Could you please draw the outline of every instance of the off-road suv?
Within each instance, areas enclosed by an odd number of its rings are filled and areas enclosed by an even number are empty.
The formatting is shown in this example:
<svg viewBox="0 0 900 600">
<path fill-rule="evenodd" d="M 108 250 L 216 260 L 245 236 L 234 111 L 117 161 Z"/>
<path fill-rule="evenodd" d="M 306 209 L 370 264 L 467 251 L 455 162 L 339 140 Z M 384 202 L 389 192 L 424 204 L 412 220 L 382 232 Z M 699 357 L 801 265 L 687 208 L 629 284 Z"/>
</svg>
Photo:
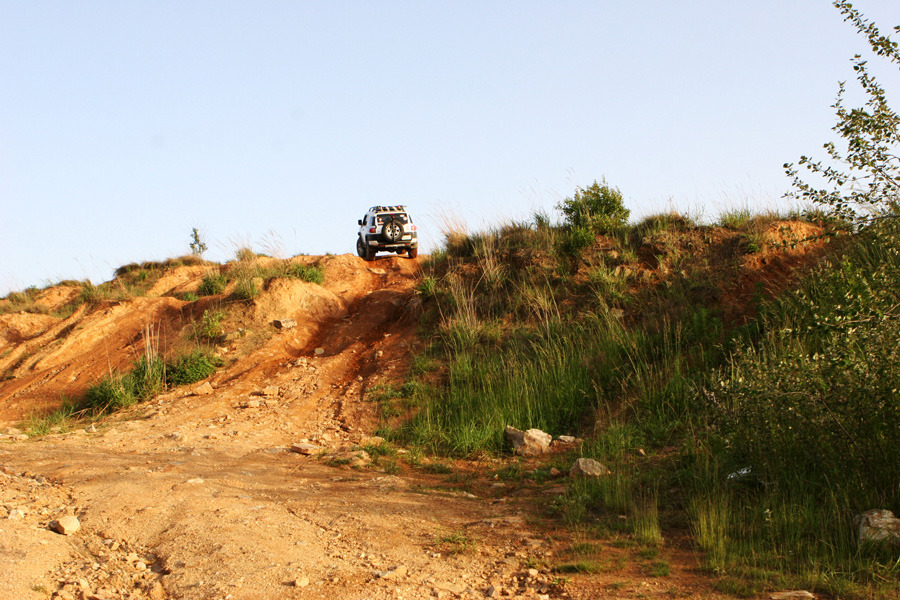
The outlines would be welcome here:
<svg viewBox="0 0 900 600">
<path fill-rule="evenodd" d="M 376 206 L 369 209 L 362 220 L 357 221 L 360 227 L 357 242 L 357 255 L 368 261 L 373 260 L 377 252 L 394 252 L 398 254 L 407 253 L 410 258 L 415 258 L 418 253 L 417 229 L 407 211 L 405 206 Z"/>
</svg>

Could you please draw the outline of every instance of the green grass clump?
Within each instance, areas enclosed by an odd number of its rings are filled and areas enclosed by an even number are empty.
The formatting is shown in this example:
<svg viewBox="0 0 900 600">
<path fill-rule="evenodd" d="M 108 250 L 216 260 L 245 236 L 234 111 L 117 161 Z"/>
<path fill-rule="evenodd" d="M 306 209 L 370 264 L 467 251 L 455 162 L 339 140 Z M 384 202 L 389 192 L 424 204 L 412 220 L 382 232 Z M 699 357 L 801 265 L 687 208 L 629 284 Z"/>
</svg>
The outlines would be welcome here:
<svg viewBox="0 0 900 600">
<path fill-rule="evenodd" d="M 34 313 L 46 313 L 47 311 L 38 306 L 35 301 L 40 292 L 37 288 L 31 287 L 21 292 L 11 292 L 4 298 L 0 300 L 0 314 L 4 314 L 21 312 Z"/>
<path fill-rule="evenodd" d="M 254 278 L 248 277 L 240 277 L 237 281 L 234 289 L 231 295 L 232 298 L 238 301 L 250 301 L 254 299 L 259 295 L 261 291 Z"/>
<path fill-rule="evenodd" d="M 444 553 L 452 555 L 466 553 L 475 549 L 476 545 L 476 541 L 462 531 L 459 531 L 441 535 L 436 538 L 435 543 L 436 547 Z"/>
<path fill-rule="evenodd" d="M 739 231 L 747 229 L 754 222 L 754 213 L 748 208 L 739 208 L 726 211 L 719 216 L 718 225 L 725 228 Z"/>
<path fill-rule="evenodd" d="M 291 263 L 287 270 L 288 276 L 304 281 L 321 285 L 324 281 L 324 271 L 321 267 L 304 265 L 295 263 Z"/>
<path fill-rule="evenodd" d="M 166 374 L 166 383 L 170 386 L 175 386 L 189 384 L 206 378 L 213 374 L 216 370 L 224 364 L 222 360 L 205 349 L 196 349 L 191 352 L 181 356 L 167 365 Z"/>
<path fill-rule="evenodd" d="M 207 296 L 220 294 L 224 291 L 228 281 L 227 277 L 225 275 L 218 273 L 211 273 L 204 276 L 198 288 L 198 294 L 201 296 Z"/>
<path fill-rule="evenodd" d="M 319 265 L 305 265 L 290 261 L 280 261 L 263 267 L 258 267 L 254 270 L 248 273 L 267 281 L 276 278 L 291 278 L 321 285 L 324 281 L 324 271 Z"/>
<path fill-rule="evenodd" d="M 90 417 L 103 416 L 145 400 L 161 392 L 166 388 L 165 374 L 166 364 L 157 358 L 142 357 L 133 363 L 131 370 L 123 375 L 113 373 L 103 377 L 99 382 L 89 387 L 76 402 L 74 414 Z"/>
<path fill-rule="evenodd" d="M 175 386 L 193 383 L 210 375 L 224 363 L 204 349 L 196 350 L 167 362 L 151 354 L 133 362 L 130 370 L 124 373 L 113 372 L 103 377 L 96 383 L 88 387 L 79 397 L 63 399 L 60 407 L 43 415 L 33 414 L 26 419 L 25 427 L 35 435 L 45 434 L 55 427 L 65 427 L 73 420 L 98 418 L 147 400 Z"/>
<path fill-rule="evenodd" d="M 598 562 L 591 560 L 584 560 L 575 562 L 559 564 L 552 568 L 555 573 L 572 574 L 581 573 L 588 574 L 600 573 L 604 570 Z"/>
<path fill-rule="evenodd" d="M 40 436 L 49 434 L 55 431 L 62 431 L 66 430 L 72 421 L 77 409 L 77 404 L 73 399 L 63 396 L 59 407 L 52 411 L 44 413 L 33 411 L 28 414 L 22 424 L 23 429 L 29 436 Z"/>
</svg>

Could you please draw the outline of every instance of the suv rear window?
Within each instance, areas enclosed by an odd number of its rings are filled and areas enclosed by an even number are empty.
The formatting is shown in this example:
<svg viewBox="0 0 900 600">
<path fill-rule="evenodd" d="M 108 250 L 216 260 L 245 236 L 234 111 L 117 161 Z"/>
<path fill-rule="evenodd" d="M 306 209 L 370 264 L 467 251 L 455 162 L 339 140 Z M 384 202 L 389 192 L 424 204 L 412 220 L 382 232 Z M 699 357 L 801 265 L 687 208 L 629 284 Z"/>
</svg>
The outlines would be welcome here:
<svg viewBox="0 0 900 600">
<path fill-rule="evenodd" d="M 386 220 L 393 219 L 398 221 L 402 224 L 406 225 L 409 221 L 408 217 L 406 213 L 394 213 L 390 214 L 379 214 L 376 219 L 376 224 L 380 225 L 384 223 Z"/>
</svg>

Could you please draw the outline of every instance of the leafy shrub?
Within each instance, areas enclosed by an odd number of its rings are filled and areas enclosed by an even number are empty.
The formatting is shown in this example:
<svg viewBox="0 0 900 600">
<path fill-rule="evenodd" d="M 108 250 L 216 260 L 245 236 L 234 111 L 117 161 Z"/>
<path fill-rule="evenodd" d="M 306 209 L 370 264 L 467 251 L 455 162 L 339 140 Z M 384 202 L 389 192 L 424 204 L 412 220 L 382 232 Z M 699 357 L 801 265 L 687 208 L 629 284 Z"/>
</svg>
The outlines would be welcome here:
<svg viewBox="0 0 900 600">
<path fill-rule="evenodd" d="M 586 228 L 599 233 L 606 233 L 623 226 L 627 223 L 630 211 L 624 207 L 623 197 L 621 191 L 608 185 L 604 177 L 600 184 L 595 180 L 589 187 L 577 189 L 573 197 L 565 199 L 556 206 L 564 214 L 566 224 L 574 228 Z"/>
<path fill-rule="evenodd" d="M 171 386 L 177 386 L 196 382 L 206 378 L 213 374 L 218 367 L 222 366 L 223 361 L 206 350 L 196 349 L 190 353 L 182 356 L 166 366 L 166 383 Z"/>
<path fill-rule="evenodd" d="M 434 297 L 438 291 L 438 281 L 433 277 L 424 277 L 421 282 L 417 286 L 415 291 L 426 298 Z"/>
<path fill-rule="evenodd" d="M 739 360 L 739 375 L 728 380 L 721 390 L 727 402 L 723 428 L 734 449 L 764 477 L 775 480 L 803 472 L 807 478 L 845 489 L 864 487 L 884 490 L 897 489 L 900 479 L 896 467 L 896 449 L 900 447 L 900 403 L 896 392 L 900 387 L 900 322 L 889 321 L 876 327 L 829 335 L 821 350 L 812 353 L 799 341 L 780 343 L 756 352 L 749 350 Z"/>
<path fill-rule="evenodd" d="M 193 335 L 196 339 L 207 340 L 214 340 L 222 335 L 222 327 L 221 323 L 225 316 L 224 310 L 211 310 L 209 309 L 204 311 L 199 322 L 195 324 Z"/>
<path fill-rule="evenodd" d="M 568 229 L 558 238 L 560 251 L 565 255 L 572 257 L 578 257 L 584 249 L 588 247 L 595 239 L 594 233 L 588 227 L 582 226 L 576 226 Z"/>
<path fill-rule="evenodd" d="M 201 296 L 206 296 L 215 295 L 223 292 L 227 284 L 227 278 L 225 275 L 218 273 L 212 273 L 204 276 L 198 288 L 198 294 Z"/>
</svg>

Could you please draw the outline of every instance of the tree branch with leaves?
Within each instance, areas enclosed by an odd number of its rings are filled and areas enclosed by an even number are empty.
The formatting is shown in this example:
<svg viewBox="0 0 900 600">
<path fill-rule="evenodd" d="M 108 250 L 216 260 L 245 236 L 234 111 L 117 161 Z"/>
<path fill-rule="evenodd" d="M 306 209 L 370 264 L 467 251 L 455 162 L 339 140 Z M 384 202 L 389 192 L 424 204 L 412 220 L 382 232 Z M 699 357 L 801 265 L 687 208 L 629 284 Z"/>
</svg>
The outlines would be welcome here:
<svg viewBox="0 0 900 600">
<path fill-rule="evenodd" d="M 860 55 L 855 55 L 852 61 L 857 81 L 868 99 L 862 107 L 848 108 L 845 103 L 846 84 L 841 81 L 835 103 L 836 125 L 832 128 L 843 140 L 845 147 L 841 150 L 833 141 L 823 145 L 830 160 L 824 161 L 801 155 L 799 165 L 819 180 L 820 187 L 802 178 L 793 162 L 783 165 L 795 188 L 788 196 L 821 207 L 830 219 L 856 230 L 883 218 L 900 216 L 900 116 L 889 106 L 885 90 L 870 72 L 867 61 Z M 900 50 L 897 43 L 884 35 L 848 1 L 834 1 L 834 7 L 867 38 L 871 50 L 877 55 L 900 67 Z M 900 25 L 893 28 L 900 33 Z"/>
</svg>

